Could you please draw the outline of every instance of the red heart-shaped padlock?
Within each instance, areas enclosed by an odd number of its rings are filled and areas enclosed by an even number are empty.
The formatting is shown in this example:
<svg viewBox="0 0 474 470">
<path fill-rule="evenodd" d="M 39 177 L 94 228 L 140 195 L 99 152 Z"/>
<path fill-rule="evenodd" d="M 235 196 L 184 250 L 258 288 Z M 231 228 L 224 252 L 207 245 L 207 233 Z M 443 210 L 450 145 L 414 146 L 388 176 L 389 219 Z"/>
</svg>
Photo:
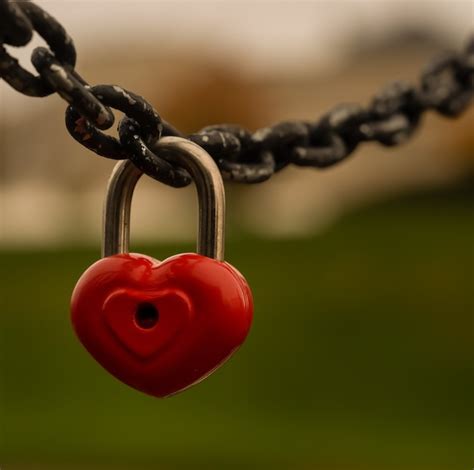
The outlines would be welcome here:
<svg viewBox="0 0 474 470">
<path fill-rule="evenodd" d="M 72 297 L 72 320 L 74 328 L 81 342 L 97 361 L 109 372 L 128 385 L 154 396 L 163 397 L 176 393 L 198 382 L 207 376 L 228 358 L 244 341 L 251 325 L 253 308 L 251 291 L 243 276 L 229 264 L 196 254 L 180 254 L 160 262 L 144 255 L 132 254 L 120 254 L 101 259 L 89 268 L 78 281 Z"/>
<path fill-rule="evenodd" d="M 199 203 L 198 254 L 180 254 L 161 262 L 147 256 L 128 253 L 131 201 L 134 188 L 142 173 L 131 161 L 118 162 L 109 181 L 104 213 L 103 252 L 104 258 L 92 265 L 78 281 L 72 297 L 72 322 L 79 339 L 96 360 L 108 371 L 127 384 L 146 393 L 160 397 L 172 395 L 202 380 L 220 365 L 241 345 L 248 333 L 253 316 L 253 304 L 251 291 L 243 276 L 224 260 L 225 202 L 224 187 L 220 173 L 215 163 L 206 151 L 194 143 L 179 137 L 164 137 L 156 143 L 154 149 L 163 158 L 178 164 L 189 172 L 196 184 Z M 150 153 L 150 161 L 159 157 Z"/>
</svg>

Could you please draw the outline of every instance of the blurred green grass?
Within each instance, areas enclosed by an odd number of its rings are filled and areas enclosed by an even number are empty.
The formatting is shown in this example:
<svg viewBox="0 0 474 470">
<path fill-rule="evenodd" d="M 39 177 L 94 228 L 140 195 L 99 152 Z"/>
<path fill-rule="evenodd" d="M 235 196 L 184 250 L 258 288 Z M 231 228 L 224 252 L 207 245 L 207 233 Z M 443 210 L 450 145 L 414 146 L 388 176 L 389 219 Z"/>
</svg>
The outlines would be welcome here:
<svg viewBox="0 0 474 470">
<path fill-rule="evenodd" d="M 108 468 L 120 469 L 231 468 L 454 470 L 472 468 L 473 376 L 472 319 L 474 270 L 472 191 L 464 187 L 431 194 L 421 194 L 381 204 L 349 215 L 324 234 L 305 239 L 279 241 L 240 236 L 227 241 L 227 259 L 245 274 L 255 293 L 255 321 L 245 346 L 222 368 L 203 383 L 178 396 L 160 401 L 131 390 L 107 374 L 87 355 L 73 335 L 68 316 L 69 297 L 77 278 L 98 256 L 98 248 L 74 248 L 39 252 L 1 251 L 0 382 L 0 466 L 5 469 Z M 133 248 L 161 259 L 178 252 L 193 250 L 193 246 L 169 245 Z"/>
</svg>

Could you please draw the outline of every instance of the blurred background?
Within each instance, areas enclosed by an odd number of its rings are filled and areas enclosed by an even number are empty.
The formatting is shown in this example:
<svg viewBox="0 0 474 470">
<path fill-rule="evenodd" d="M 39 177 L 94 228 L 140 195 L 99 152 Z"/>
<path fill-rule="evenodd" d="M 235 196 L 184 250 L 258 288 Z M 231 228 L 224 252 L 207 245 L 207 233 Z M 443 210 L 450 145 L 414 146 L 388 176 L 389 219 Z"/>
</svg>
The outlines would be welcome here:
<svg viewBox="0 0 474 470">
<path fill-rule="evenodd" d="M 72 140 L 63 125 L 65 104 L 58 96 L 36 99 L 23 96 L 0 83 L 0 469 L 93 469 L 263 468 L 339 470 L 455 470 L 473 467 L 473 311 L 474 251 L 473 238 L 474 108 L 455 121 L 427 114 L 418 133 L 403 147 L 362 146 L 344 164 L 324 170 L 288 168 L 260 186 L 227 185 L 227 259 L 247 277 L 255 295 L 255 319 L 251 334 L 239 353 L 209 379 L 181 395 L 162 401 L 135 392 L 105 373 L 78 344 L 69 323 L 69 297 L 79 275 L 100 256 L 101 208 L 106 182 L 115 162 L 99 158 Z M 74 38 L 78 52 L 78 69 L 89 82 L 118 84 L 146 97 L 166 119 L 187 133 L 221 121 L 240 123 L 252 130 L 286 119 L 314 119 L 341 102 L 367 103 L 375 92 L 391 80 L 404 79 L 415 82 L 424 64 L 445 49 L 460 49 L 473 29 L 474 3 L 469 1 L 188 2 L 44 1 L 37 2 L 57 18 Z M 194 189 L 172 189 L 143 177 L 135 194 L 132 215 L 132 249 L 161 259 L 194 248 L 196 205 Z M 27 68 L 31 48 L 42 43 L 38 38 L 27 49 L 11 50 Z"/>
</svg>

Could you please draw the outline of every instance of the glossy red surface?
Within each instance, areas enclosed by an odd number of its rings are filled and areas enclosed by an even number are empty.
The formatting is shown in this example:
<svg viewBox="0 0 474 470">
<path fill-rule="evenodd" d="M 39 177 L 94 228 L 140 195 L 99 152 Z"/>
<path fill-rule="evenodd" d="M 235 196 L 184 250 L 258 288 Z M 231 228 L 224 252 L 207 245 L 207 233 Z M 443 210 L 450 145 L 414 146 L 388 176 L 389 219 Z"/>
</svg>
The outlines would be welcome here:
<svg viewBox="0 0 474 470">
<path fill-rule="evenodd" d="M 125 383 L 143 392 L 159 397 L 172 395 L 204 379 L 226 360 L 245 340 L 252 322 L 253 304 L 251 291 L 243 276 L 229 264 L 195 254 L 182 254 L 171 257 L 162 262 L 140 254 L 121 254 L 101 259 L 91 266 L 80 278 L 73 292 L 71 307 L 72 322 L 76 333 L 83 345 L 106 370 Z M 137 308 L 144 304 L 153 306 L 158 313 L 156 325 L 146 328 L 140 326 L 136 316 Z"/>
</svg>

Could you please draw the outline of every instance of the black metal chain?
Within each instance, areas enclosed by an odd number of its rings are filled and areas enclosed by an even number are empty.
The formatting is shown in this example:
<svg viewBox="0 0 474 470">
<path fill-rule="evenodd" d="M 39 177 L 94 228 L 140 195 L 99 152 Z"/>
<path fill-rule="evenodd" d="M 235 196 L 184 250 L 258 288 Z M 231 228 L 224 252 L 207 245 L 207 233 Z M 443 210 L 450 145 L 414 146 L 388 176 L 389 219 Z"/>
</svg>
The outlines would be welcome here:
<svg viewBox="0 0 474 470">
<path fill-rule="evenodd" d="M 69 104 L 66 113 L 66 126 L 73 138 L 97 154 L 112 159 L 129 159 L 144 172 L 156 179 L 174 187 L 187 186 L 191 181 L 189 175 L 171 161 L 166 161 L 154 154 L 155 145 L 162 136 L 172 135 L 185 137 L 203 147 L 213 157 L 225 178 L 242 183 L 256 183 L 264 181 L 289 164 L 319 168 L 329 167 L 346 159 L 361 142 L 375 141 L 386 146 L 398 145 L 408 139 L 418 127 L 422 114 L 429 109 L 448 117 L 457 117 L 468 107 L 474 93 L 474 36 L 470 39 L 462 53 L 446 53 L 432 62 L 422 71 L 420 85 L 416 87 L 406 82 L 393 82 L 376 95 L 368 106 L 349 104 L 339 105 L 315 122 L 287 121 L 252 132 L 238 125 L 225 124 L 208 126 L 193 134 L 186 136 L 162 119 L 156 111 L 144 98 L 118 86 L 110 85 L 90 86 L 75 70 L 76 52 L 73 42 L 63 27 L 43 9 L 31 2 L 0 0 L 0 77 L 18 91 L 29 96 L 43 97 L 56 92 Z M 33 51 L 32 62 L 39 75 L 35 76 L 20 66 L 17 60 L 7 52 L 5 45 L 24 46 L 30 41 L 35 31 L 45 40 L 50 49 L 39 47 Z M 108 129 L 115 123 L 112 108 L 122 111 L 125 115 L 118 125 L 119 140 L 100 131 Z"/>
</svg>

